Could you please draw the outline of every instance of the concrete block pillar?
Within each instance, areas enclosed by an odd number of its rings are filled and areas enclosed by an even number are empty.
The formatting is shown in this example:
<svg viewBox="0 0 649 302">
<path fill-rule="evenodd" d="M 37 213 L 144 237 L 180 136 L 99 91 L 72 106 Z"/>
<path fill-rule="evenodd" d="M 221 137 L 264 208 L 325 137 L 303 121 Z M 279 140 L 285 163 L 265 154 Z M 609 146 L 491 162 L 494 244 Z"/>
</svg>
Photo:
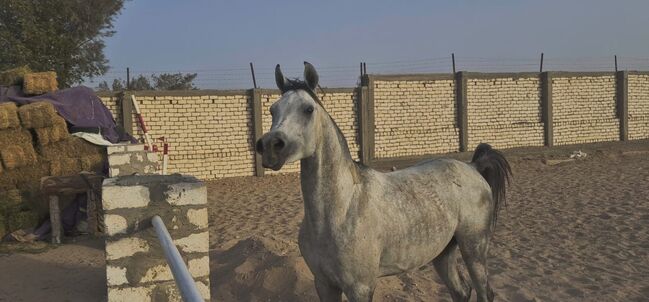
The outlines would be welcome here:
<svg viewBox="0 0 649 302">
<path fill-rule="evenodd" d="M 106 179 L 103 184 L 103 203 L 106 238 L 106 270 L 109 302 L 126 301 L 182 301 L 171 272 L 151 223 L 151 219 L 155 214 L 161 217 L 205 300 L 210 299 L 209 262 L 209 239 L 208 230 L 207 193 L 205 185 L 193 176 L 174 175 L 150 175 L 126 176 Z"/>
<path fill-rule="evenodd" d="M 160 174 L 161 169 L 157 153 L 146 151 L 144 144 L 125 144 L 117 144 L 107 147 L 108 160 L 109 166 L 109 177 L 114 177 L 138 174 Z"/>
</svg>

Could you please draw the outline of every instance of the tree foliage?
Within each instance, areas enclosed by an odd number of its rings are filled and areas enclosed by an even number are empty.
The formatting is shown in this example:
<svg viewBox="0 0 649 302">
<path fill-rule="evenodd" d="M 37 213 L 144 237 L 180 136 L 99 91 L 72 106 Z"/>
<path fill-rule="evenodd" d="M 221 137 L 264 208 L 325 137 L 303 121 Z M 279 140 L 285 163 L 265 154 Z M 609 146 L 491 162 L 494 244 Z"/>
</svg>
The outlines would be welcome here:
<svg viewBox="0 0 649 302">
<path fill-rule="evenodd" d="M 154 86 L 156 90 L 189 90 L 196 89 L 193 84 L 193 80 L 197 77 L 197 73 L 189 74 L 191 73 L 184 74 L 180 73 L 170 74 L 164 73 L 159 75 L 152 75 Z"/>
<path fill-rule="evenodd" d="M 53 70 L 57 72 L 59 84 L 64 87 L 82 82 L 83 78 L 103 75 L 108 69 L 108 61 L 103 52 L 105 45 L 103 39 L 114 35 L 113 22 L 123 7 L 124 0 L 0 0 L 0 70 L 25 65 L 36 71 L 44 71 Z"/>
<path fill-rule="evenodd" d="M 197 73 L 188 74 L 179 73 L 173 74 L 163 73 L 158 75 L 153 75 L 149 78 L 141 74 L 135 77 L 130 80 L 130 87 L 128 90 L 189 90 L 198 89 L 194 86 L 193 82 L 197 76 Z M 112 87 L 112 91 L 118 91 L 127 90 L 127 82 L 119 78 L 113 80 Z M 99 83 L 96 89 L 99 91 L 106 91 L 108 87 L 106 81 Z"/>
</svg>

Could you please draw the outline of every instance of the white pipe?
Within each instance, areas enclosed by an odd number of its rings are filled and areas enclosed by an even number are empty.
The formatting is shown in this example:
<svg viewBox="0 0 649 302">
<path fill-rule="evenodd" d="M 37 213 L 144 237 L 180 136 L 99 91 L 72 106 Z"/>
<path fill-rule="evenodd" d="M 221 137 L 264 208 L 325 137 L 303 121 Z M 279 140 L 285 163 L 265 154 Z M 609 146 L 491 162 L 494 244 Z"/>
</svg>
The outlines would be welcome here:
<svg viewBox="0 0 649 302">
<path fill-rule="evenodd" d="M 152 219 L 152 223 L 159 239 L 166 258 L 167 262 L 170 267 L 177 286 L 184 302 L 205 302 L 197 288 L 195 282 L 183 260 L 178 250 L 172 240 L 165 225 L 160 217 L 156 215 Z"/>
</svg>

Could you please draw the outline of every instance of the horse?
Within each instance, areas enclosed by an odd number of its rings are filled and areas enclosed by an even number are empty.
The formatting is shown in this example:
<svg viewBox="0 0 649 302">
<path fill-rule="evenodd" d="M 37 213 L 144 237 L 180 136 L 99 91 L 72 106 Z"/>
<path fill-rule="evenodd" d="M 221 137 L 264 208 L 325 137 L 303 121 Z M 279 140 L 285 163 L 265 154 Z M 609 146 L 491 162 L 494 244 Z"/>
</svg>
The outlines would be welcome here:
<svg viewBox="0 0 649 302">
<path fill-rule="evenodd" d="M 507 187 L 511 176 L 511 169 L 503 154 L 487 144 L 477 146 L 470 163 L 449 159 L 427 160 L 405 169 L 389 172 L 380 172 L 353 160 L 343 134 L 325 108 L 315 92 L 319 77 L 313 65 L 305 61 L 304 80 L 285 78 L 278 64 L 275 69 L 276 84 L 282 96 L 271 105 L 272 127 L 253 146 L 261 156 L 263 167 L 278 171 L 286 164 L 301 160 L 300 179 L 305 211 L 298 238 L 300 252 L 314 276 L 315 287 L 320 301 L 341 301 L 343 292 L 349 301 L 371 301 L 378 277 L 404 273 L 431 263 L 449 290 L 453 301 L 468 301 L 474 287 L 478 301 L 493 301 L 494 293 L 488 282 L 487 257 L 489 242 L 495 226 L 499 208 L 505 200 Z M 456 259 L 461 256 L 470 275 L 471 284 L 459 273 Z"/>
</svg>

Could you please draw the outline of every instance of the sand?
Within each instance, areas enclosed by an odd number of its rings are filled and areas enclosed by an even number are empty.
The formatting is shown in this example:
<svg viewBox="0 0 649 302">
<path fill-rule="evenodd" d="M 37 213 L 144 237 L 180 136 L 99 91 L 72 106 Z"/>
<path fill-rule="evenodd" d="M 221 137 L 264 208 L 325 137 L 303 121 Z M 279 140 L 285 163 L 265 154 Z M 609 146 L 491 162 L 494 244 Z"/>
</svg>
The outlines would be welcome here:
<svg viewBox="0 0 649 302">
<path fill-rule="evenodd" d="M 514 183 L 508 194 L 508 204 L 502 211 L 490 250 L 489 267 L 497 301 L 649 301 L 649 165 L 649 140 L 632 143 L 613 143 L 551 148 L 531 148 L 505 151 L 514 171 Z M 303 213 L 298 174 L 277 176 L 230 178 L 208 183 L 210 210 L 211 284 L 213 301 L 314 301 L 315 293 L 311 275 L 297 249 L 297 232 Z M 13 253 L 0 257 L 0 301 L 34 301 L 38 300 L 63 301 L 100 301 L 105 298 L 103 263 L 103 247 L 100 240 L 93 239 L 70 244 L 39 254 Z M 374 301 L 451 301 L 448 293 L 431 267 L 425 266 L 419 270 L 397 276 L 382 278 L 375 293 Z M 588 153 L 587 158 L 553 165 L 544 164 L 544 160 L 567 158 L 576 149 Z M 470 154 L 456 154 L 460 158 L 467 158 Z"/>
</svg>

